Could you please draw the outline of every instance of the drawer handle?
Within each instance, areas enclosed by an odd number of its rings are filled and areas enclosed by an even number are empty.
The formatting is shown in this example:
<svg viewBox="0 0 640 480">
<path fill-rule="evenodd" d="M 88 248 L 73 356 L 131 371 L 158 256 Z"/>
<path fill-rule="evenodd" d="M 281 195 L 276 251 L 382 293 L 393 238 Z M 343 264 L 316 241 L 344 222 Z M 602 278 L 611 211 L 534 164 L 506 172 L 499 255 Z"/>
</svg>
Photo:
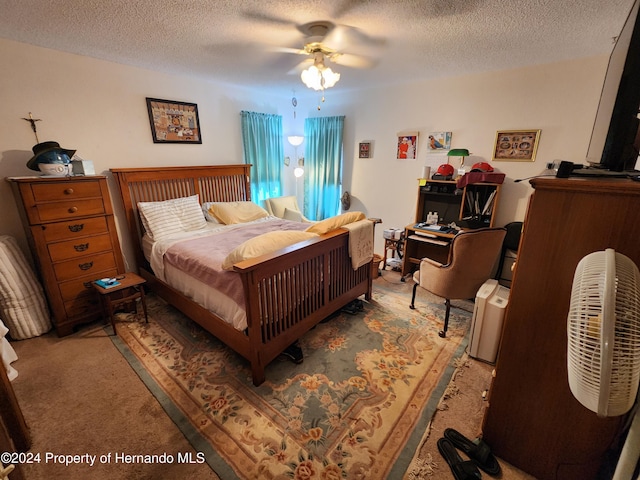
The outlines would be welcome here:
<svg viewBox="0 0 640 480">
<path fill-rule="evenodd" d="M 70 195 L 74 193 L 74 192 L 73 188 L 67 188 L 69 189 L 65 189 L 64 192 L 66 195 Z"/>
<path fill-rule="evenodd" d="M 75 207 L 72 207 L 68 209 L 68 213 L 76 213 L 78 210 L 78 208 L 74 206 Z"/>
<path fill-rule="evenodd" d="M 88 282 L 83 282 L 83 286 L 88 289 L 91 288 L 92 288 L 92 282 L 90 281 L 86 281 Z"/>
<path fill-rule="evenodd" d="M 89 247 L 89 243 L 85 243 L 83 244 L 73 245 L 74 249 L 78 252 L 81 252 L 86 251 Z"/>
<path fill-rule="evenodd" d="M 81 270 L 85 270 L 85 271 L 93 267 L 93 262 L 87 262 L 78 265 Z"/>
<path fill-rule="evenodd" d="M 77 232 L 81 231 L 84 227 L 84 224 L 76 224 L 72 225 L 69 225 L 68 228 L 71 232 Z"/>
</svg>

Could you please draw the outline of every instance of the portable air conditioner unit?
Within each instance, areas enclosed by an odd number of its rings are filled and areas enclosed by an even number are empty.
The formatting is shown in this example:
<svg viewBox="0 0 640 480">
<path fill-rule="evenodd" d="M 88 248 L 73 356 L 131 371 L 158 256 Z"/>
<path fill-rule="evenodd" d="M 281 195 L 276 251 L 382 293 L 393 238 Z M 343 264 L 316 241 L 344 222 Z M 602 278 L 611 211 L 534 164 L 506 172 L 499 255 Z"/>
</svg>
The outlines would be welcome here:
<svg viewBox="0 0 640 480">
<path fill-rule="evenodd" d="M 469 350 L 469 356 L 489 363 L 494 364 L 497 357 L 505 312 L 508 301 L 510 290 L 499 284 L 497 280 L 489 279 L 479 289 L 476 296 L 470 333 Z"/>
</svg>

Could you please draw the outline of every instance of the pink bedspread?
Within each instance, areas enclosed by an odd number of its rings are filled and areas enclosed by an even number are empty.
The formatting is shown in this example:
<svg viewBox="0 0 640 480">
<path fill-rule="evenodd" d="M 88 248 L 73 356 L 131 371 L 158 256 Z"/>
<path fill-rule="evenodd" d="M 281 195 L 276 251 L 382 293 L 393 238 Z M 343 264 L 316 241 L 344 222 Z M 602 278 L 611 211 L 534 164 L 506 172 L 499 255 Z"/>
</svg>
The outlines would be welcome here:
<svg viewBox="0 0 640 480">
<path fill-rule="evenodd" d="M 274 220 L 243 225 L 202 237 L 181 241 L 171 246 L 166 252 L 164 258 L 166 262 L 209 285 L 215 290 L 219 291 L 227 296 L 237 303 L 240 308 L 245 309 L 244 295 L 240 275 L 233 271 L 226 271 L 221 268 L 222 262 L 231 251 L 245 241 L 270 231 L 289 230 L 305 230 L 310 224 L 278 219 Z"/>
</svg>

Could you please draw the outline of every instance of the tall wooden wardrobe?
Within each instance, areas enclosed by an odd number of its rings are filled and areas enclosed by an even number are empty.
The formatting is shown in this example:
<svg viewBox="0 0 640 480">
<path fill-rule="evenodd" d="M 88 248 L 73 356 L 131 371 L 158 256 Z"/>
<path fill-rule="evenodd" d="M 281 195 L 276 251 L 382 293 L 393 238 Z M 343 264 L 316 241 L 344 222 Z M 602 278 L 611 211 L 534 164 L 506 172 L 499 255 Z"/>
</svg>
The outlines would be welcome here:
<svg viewBox="0 0 640 480">
<path fill-rule="evenodd" d="M 591 252 L 612 248 L 629 257 L 640 267 L 640 183 L 628 179 L 598 178 L 539 178 L 531 181 L 534 191 L 530 199 L 503 328 L 500 350 L 483 422 L 483 437 L 499 457 L 541 480 L 587 480 L 596 478 L 610 448 L 618 442 L 626 417 L 601 418 L 581 405 L 571 394 L 567 379 L 567 341 L 566 324 L 574 272 L 579 261 Z"/>
</svg>

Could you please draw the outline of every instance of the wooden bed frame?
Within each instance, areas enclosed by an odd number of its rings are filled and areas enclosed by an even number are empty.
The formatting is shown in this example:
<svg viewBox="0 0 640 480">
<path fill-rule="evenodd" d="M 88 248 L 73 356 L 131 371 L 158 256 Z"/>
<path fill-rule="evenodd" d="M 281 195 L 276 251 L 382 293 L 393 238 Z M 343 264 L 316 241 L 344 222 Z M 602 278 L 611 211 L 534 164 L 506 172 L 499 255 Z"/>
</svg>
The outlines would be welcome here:
<svg viewBox="0 0 640 480">
<path fill-rule="evenodd" d="M 239 331 L 222 319 L 155 277 L 142 251 L 141 242 L 142 228 L 137 209 L 137 202 L 159 201 L 198 194 L 201 202 L 251 200 L 249 177 L 250 165 L 231 165 L 172 167 L 123 168 L 111 169 L 118 184 L 140 275 L 147 280 L 150 288 L 249 361 L 251 365 L 253 383 L 257 386 L 265 380 L 265 366 L 320 321 L 362 295 L 370 300 L 372 288 L 372 264 L 367 264 L 354 271 L 348 253 L 348 233 L 346 229 L 339 229 L 270 254 L 236 264 L 233 269 L 241 276 L 244 289 L 248 327 L 246 331 Z"/>
</svg>

